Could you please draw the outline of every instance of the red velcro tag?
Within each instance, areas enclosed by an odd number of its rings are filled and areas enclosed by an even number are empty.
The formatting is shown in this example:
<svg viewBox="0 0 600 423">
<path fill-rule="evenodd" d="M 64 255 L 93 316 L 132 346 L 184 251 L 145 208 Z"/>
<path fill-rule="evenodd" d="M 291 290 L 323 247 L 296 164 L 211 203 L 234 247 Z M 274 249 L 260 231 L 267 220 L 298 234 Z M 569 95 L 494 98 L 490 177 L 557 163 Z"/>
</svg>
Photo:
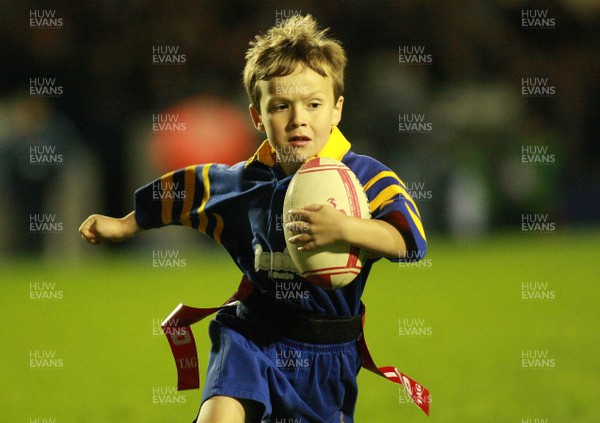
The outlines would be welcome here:
<svg viewBox="0 0 600 423">
<path fill-rule="evenodd" d="M 412 398 L 416 405 L 420 408 L 429 416 L 430 396 L 429 391 L 411 378 L 401 373 L 394 367 L 389 366 L 377 367 L 368 348 L 364 334 L 364 327 L 366 315 L 366 307 L 362 318 L 363 329 L 363 333 L 359 339 L 359 349 L 361 357 L 361 366 L 366 369 L 387 379 L 395 383 L 403 385 L 408 395 Z"/>
<path fill-rule="evenodd" d="M 253 291 L 253 286 L 249 280 L 244 276 L 237 290 L 231 298 L 223 305 L 219 307 L 203 308 L 196 308 L 187 306 L 183 304 L 179 304 L 169 316 L 162 322 L 161 326 L 167 338 L 176 363 L 178 375 L 178 390 L 198 389 L 200 385 L 196 344 L 190 326 L 226 307 L 235 304 L 236 301 L 246 298 Z"/>
<path fill-rule="evenodd" d="M 198 389 L 200 384 L 199 377 L 197 353 L 195 342 L 190 326 L 177 327 L 173 326 L 164 326 L 163 324 L 162 328 L 167 338 L 173 354 L 177 368 L 178 378 L 178 390 Z"/>
<path fill-rule="evenodd" d="M 195 323 L 214 313 L 224 307 L 202 308 L 195 308 L 179 304 L 169 317 L 162 322 L 161 326 L 166 336 L 173 354 L 177 368 L 178 376 L 178 390 L 182 390 L 195 389 L 199 388 L 199 372 L 196 345 L 190 325 Z"/>
<path fill-rule="evenodd" d="M 387 366 L 377 368 L 382 375 L 391 381 L 403 385 L 406 392 L 412 398 L 416 405 L 420 408 L 429 416 L 430 394 L 428 390 L 416 381 L 400 372 L 395 367 Z"/>
</svg>

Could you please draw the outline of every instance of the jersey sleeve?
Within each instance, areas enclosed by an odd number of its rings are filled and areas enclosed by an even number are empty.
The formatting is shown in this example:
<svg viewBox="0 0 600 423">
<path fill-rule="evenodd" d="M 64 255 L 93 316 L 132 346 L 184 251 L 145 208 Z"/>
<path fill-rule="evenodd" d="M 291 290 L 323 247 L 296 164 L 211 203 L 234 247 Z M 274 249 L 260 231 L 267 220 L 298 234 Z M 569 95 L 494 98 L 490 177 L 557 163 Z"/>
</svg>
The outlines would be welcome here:
<svg viewBox="0 0 600 423">
<path fill-rule="evenodd" d="M 156 228 L 168 225 L 178 225 L 187 226 L 198 230 L 219 242 L 223 226 L 223 218 L 208 205 L 211 198 L 211 183 L 215 183 L 215 176 L 212 167 L 220 165 L 207 164 L 203 165 L 194 165 L 168 173 L 135 191 L 135 215 L 138 225 L 145 229 Z"/>
<path fill-rule="evenodd" d="M 420 213 L 416 204 L 409 194 L 403 181 L 393 171 L 374 159 L 364 156 L 357 156 L 356 164 L 350 167 L 356 174 L 362 184 L 368 199 L 372 218 L 383 220 L 393 225 L 402 235 L 407 245 L 407 256 L 389 260 L 396 261 L 418 261 L 425 257 L 427 245 L 426 237 L 422 222 Z"/>
</svg>

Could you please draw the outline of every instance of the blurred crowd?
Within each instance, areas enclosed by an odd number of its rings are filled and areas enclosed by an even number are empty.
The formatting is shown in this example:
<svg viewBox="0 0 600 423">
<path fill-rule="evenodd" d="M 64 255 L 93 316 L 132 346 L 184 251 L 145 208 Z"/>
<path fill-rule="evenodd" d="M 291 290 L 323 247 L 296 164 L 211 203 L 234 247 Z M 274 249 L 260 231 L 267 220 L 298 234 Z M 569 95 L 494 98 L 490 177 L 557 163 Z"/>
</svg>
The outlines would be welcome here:
<svg viewBox="0 0 600 423">
<path fill-rule="evenodd" d="M 80 220 L 94 211 L 120 217 L 132 209 L 132 190 L 160 174 L 147 155 L 153 115 L 178 102 L 199 94 L 219 96 L 245 113 L 248 104 L 240 79 L 249 40 L 291 14 L 312 14 L 342 42 L 348 54 L 344 115 L 340 127 L 357 151 L 376 157 L 394 169 L 417 199 L 429 230 L 449 233 L 460 238 L 480 236 L 498 228 L 518 228 L 522 214 L 543 213 L 561 227 L 598 222 L 600 200 L 600 2 L 578 0 L 546 1 L 497 0 L 493 1 L 391 0 L 367 1 L 149 1 L 27 1 L 5 0 L 0 8 L 0 194 L 4 212 L 0 219 L 0 250 L 11 252 L 40 252 L 52 242 L 61 242 L 68 251 L 78 249 L 76 228 Z M 178 65 L 156 65 L 151 57 L 156 46 L 174 46 L 186 59 Z M 31 221 L 58 219 L 65 227 L 57 233 L 32 230 Z M 546 88 L 536 95 L 524 96 L 523 87 Z M 414 118 L 422 123 L 414 131 L 401 129 Z M 525 161 L 524 155 L 534 156 L 544 163 Z M 414 64 L 402 59 L 417 52 Z M 34 162 L 38 155 L 53 163 Z"/>
</svg>

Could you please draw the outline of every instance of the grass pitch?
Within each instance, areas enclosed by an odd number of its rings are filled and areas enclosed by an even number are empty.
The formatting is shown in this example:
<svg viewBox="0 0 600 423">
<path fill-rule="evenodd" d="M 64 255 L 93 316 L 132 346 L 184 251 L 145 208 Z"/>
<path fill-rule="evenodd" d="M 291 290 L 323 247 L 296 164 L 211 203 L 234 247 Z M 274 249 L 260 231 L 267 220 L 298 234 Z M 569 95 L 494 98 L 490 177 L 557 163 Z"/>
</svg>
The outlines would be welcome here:
<svg viewBox="0 0 600 423">
<path fill-rule="evenodd" d="M 400 266 L 383 260 L 375 265 L 363 298 L 367 306 L 366 337 L 378 365 L 393 365 L 426 386 L 433 393 L 429 419 L 403 395 L 402 388 L 363 370 L 359 376 L 359 395 L 356 422 L 594 422 L 600 414 L 598 374 L 600 313 L 598 309 L 600 232 L 590 230 L 573 233 L 499 235 L 481 242 L 458 244 L 431 237 L 426 262 L 416 266 Z M 175 367 L 168 345 L 158 325 L 180 301 L 193 306 L 210 306 L 224 301 L 236 288 L 241 274 L 220 250 L 199 247 L 177 250 L 186 260 L 173 268 L 153 268 L 152 252 L 118 255 L 96 251 L 77 262 L 62 261 L 6 260 L 1 268 L 0 301 L 2 338 L 1 385 L 2 411 L 0 421 L 13 422 L 158 422 L 191 421 L 198 410 L 201 391 L 175 392 Z M 194 326 L 203 379 L 208 355 L 207 321 Z"/>
</svg>

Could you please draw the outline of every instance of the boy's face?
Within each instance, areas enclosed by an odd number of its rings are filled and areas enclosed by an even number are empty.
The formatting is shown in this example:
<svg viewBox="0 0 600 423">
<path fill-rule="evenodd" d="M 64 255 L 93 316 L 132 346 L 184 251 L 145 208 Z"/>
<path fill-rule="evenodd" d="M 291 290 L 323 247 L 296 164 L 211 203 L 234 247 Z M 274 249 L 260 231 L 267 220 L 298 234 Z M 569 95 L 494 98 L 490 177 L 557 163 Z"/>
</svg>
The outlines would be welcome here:
<svg viewBox="0 0 600 423">
<path fill-rule="evenodd" d="M 272 147 L 276 150 L 277 161 L 287 174 L 293 173 L 309 158 L 319 153 L 326 143 L 331 131 L 331 127 L 337 125 L 341 118 L 343 98 L 334 99 L 332 82 L 330 78 L 323 77 L 308 67 L 299 65 L 291 75 L 279 77 L 274 77 L 267 81 L 258 81 L 261 92 L 260 113 L 254 105 L 250 105 L 250 113 L 256 128 L 261 132 L 265 132 Z"/>
</svg>

